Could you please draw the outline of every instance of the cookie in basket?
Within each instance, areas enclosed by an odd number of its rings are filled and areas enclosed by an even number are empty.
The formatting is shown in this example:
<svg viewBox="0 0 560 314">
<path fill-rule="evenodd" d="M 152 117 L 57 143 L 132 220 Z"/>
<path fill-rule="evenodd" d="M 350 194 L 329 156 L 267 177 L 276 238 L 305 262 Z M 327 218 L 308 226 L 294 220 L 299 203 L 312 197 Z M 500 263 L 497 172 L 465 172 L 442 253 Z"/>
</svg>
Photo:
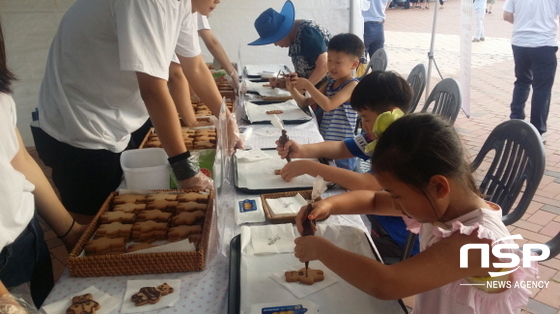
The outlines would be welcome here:
<svg viewBox="0 0 560 314">
<path fill-rule="evenodd" d="M 137 221 L 139 222 L 152 220 L 158 222 L 169 222 L 170 218 L 172 214 L 169 212 L 162 212 L 162 211 L 158 209 L 153 209 L 155 210 L 146 210 L 142 212 L 137 215 Z"/>
<path fill-rule="evenodd" d="M 147 204 L 146 209 L 149 210 L 157 209 L 165 212 L 169 212 L 174 213 L 176 208 L 179 203 L 178 201 L 157 200 Z"/>
<path fill-rule="evenodd" d="M 180 225 L 192 225 L 196 223 L 198 221 L 202 221 L 202 220 L 205 216 L 204 212 L 197 210 L 199 211 L 187 212 L 188 211 L 181 212 L 172 217 L 172 221 L 173 225 L 177 226 Z"/>
<path fill-rule="evenodd" d="M 119 222 L 113 222 L 109 224 L 101 224 L 98 228 L 95 234 L 95 238 L 105 237 L 112 238 L 124 238 L 127 242 L 130 238 L 132 224 L 123 224 Z"/>
<path fill-rule="evenodd" d="M 158 246 L 157 245 L 153 245 L 149 243 L 144 242 L 142 243 L 130 244 L 126 250 L 127 253 L 133 252 L 137 251 L 154 247 Z"/>
<path fill-rule="evenodd" d="M 199 149 L 208 149 L 215 148 L 216 146 L 216 144 L 206 141 L 195 141 L 194 144 L 194 148 Z"/>
<path fill-rule="evenodd" d="M 323 281 L 324 279 L 324 273 L 322 270 L 318 270 L 309 268 L 303 268 L 298 271 L 286 271 L 285 276 L 286 282 L 299 282 L 303 284 L 310 285 L 316 282 Z"/>
<path fill-rule="evenodd" d="M 199 203 L 192 201 L 188 201 L 190 202 L 183 203 L 179 203 L 179 204 L 176 209 L 177 214 L 178 213 L 183 212 L 191 212 L 199 210 L 204 211 L 206 211 L 208 205 L 203 203 Z"/>
<path fill-rule="evenodd" d="M 100 217 L 100 219 L 101 223 L 106 224 L 114 222 L 129 223 L 134 223 L 136 219 L 136 215 L 133 213 L 128 213 L 121 211 L 110 211 L 103 213 Z"/>
<path fill-rule="evenodd" d="M 198 138 L 197 136 L 195 143 L 204 142 L 209 142 L 213 144 L 216 144 L 217 140 L 215 136 L 199 136 Z"/>
<path fill-rule="evenodd" d="M 165 193 L 166 192 L 161 192 L 159 193 L 146 195 L 146 202 L 149 203 L 153 202 L 157 200 L 161 200 L 174 201 L 177 199 L 177 194 Z"/>
<path fill-rule="evenodd" d="M 189 237 L 190 235 L 194 234 L 198 234 L 202 232 L 202 226 L 200 225 L 191 225 L 193 226 L 185 225 L 182 225 L 178 226 L 169 228 L 169 230 L 167 240 L 173 242 L 185 239 Z"/>
<path fill-rule="evenodd" d="M 119 254 L 125 252 L 125 246 L 126 242 L 124 238 L 112 238 L 102 237 L 89 241 L 86 245 L 84 249 L 86 255 L 96 255 L 115 254 Z"/>
<path fill-rule="evenodd" d="M 66 314 L 95 314 L 97 310 L 101 308 L 100 304 L 97 301 L 93 300 L 93 296 L 89 293 L 82 295 L 72 297 L 72 305 L 66 310 Z"/>
<path fill-rule="evenodd" d="M 144 203 L 145 201 L 145 195 L 129 194 L 122 194 L 120 195 L 116 195 L 113 199 L 113 204 L 136 203 Z"/>
<path fill-rule="evenodd" d="M 177 198 L 178 202 L 191 202 L 204 203 L 208 203 L 209 198 L 209 194 L 200 193 L 196 192 L 189 192 L 187 193 L 179 194 Z"/>
<path fill-rule="evenodd" d="M 174 292 L 174 288 L 165 283 L 161 285 L 156 287 L 144 287 L 139 290 L 139 292 L 131 296 L 131 301 L 135 303 L 136 306 L 139 306 L 147 304 L 153 304 L 158 303 L 161 297 Z"/>
<path fill-rule="evenodd" d="M 132 213 L 137 214 L 146 209 L 146 204 L 126 203 L 122 204 L 115 205 L 115 206 L 112 211 L 121 211 L 127 213 Z"/>
<path fill-rule="evenodd" d="M 146 148 L 161 148 L 162 146 L 161 141 L 158 139 L 154 139 L 146 142 L 144 146 Z"/>
<path fill-rule="evenodd" d="M 133 241 L 140 242 L 148 242 L 150 243 L 159 240 L 165 240 L 167 232 L 168 226 L 167 222 L 156 222 L 149 220 L 151 221 L 136 222 L 132 227 L 131 237 Z"/>
<path fill-rule="evenodd" d="M 201 242 L 202 238 L 202 234 L 201 233 L 197 233 L 195 234 L 190 234 L 187 238 L 189 241 L 197 246 Z"/>
</svg>

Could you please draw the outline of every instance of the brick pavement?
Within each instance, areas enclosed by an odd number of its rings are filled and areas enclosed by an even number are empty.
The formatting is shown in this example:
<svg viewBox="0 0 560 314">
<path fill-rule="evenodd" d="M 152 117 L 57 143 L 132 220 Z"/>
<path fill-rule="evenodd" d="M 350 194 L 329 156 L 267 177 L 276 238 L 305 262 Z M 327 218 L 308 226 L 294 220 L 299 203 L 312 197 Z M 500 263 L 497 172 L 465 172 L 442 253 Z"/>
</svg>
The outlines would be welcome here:
<svg viewBox="0 0 560 314">
<path fill-rule="evenodd" d="M 472 44 L 471 59 L 472 57 L 470 102 L 471 112 L 470 119 L 461 112 L 455 124 L 467 148 L 469 155 L 474 157 L 493 128 L 498 124 L 509 119 L 509 105 L 513 88 L 514 74 L 513 70 L 514 66 L 510 42 L 512 25 L 502 19 L 503 0 L 498 0 L 494 6 L 492 14 L 487 14 L 484 19 L 486 41 Z M 558 69 L 554 86 L 545 147 L 547 158 L 546 170 L 535 197 L 527 212 L 521 220 L 509 227 L 511 232 L 521 234 L 526 241 L 536 243 L 546 241 L 560 231 L 560 75 Z M 427 67 L 435 5 L 432 1 L 430 10 L 412 8 L 408 10 L 396 9 L 387 10 L 387 17 L 385 25 L 386 47 L 389 59 L 387 70 L 394 70 L 405 77 L 415 64 L 423 62 Z M 445 1 L 443 9 L 438 10 L 438 14 L 434 51 L 434 58 L 444 77 L 459 78 L 460 24 L 460 0 Z M 533 295 L 525 313 L 560 313 L 560 258 L 556 257 L 540 264 L 540 280 L 551 280 L 547 289 L 532 289 Z M 440 79 L 433 67 L 431 83 L 432 88 Z M 405 302 L 412 305 L 412 297 Z M 423 94 L 419 109 L 425 99 Z M 530 112 L 529 106 L 525 111 Z"/>
</svg>

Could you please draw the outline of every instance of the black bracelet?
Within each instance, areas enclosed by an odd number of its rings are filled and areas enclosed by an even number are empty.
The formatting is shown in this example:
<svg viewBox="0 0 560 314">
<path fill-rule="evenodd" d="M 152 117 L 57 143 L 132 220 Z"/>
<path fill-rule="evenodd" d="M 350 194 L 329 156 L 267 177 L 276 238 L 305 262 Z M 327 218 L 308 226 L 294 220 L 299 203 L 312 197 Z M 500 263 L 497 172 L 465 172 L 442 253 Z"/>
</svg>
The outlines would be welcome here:
<svg viewBox="0 0 560 314">
<path fill-rule="evenodd" d="M 76 222 L 74 218 L 73 221 L 70 227 L 67 232 L 63 235 L 61 236 L 57 236 L 58 239 L 62 239 L 68 235 L 72 229 Z"/>
<path fill-rule="evenodd" d="M 187 152 L 167 159 L 171 166 L 173 172 L 177 180 L 180 181 L 194 177 L 199 171 L 199 167 L 197 163 L 192 160 L 189 152 Z"/>
</svg>

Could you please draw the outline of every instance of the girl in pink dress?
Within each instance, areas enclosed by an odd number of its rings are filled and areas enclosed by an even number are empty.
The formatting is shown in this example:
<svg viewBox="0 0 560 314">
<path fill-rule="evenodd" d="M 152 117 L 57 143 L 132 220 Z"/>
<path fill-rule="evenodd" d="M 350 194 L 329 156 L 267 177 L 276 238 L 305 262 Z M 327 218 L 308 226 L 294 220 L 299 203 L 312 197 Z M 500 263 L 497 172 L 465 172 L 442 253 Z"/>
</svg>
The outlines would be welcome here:
<svg viewBox="0 0 560 314">
<path fill-rule="evenodd" d="M 372 170 L 384 191 L 354 191 L 330 197 L 315 203 L 308 219 L 323 219 L 332 214 L 376 214 L 402 216 L 418 227 L 421 249 L 420 253 L 399 263 L 391 265 L 385 265 L 373 259 L 345 250 L 318 236 L 309 236 L 296 238 L 295 256 L 302 262 L 318 260 L 345 280 L 364 292 L 381 299 L 397 299 L 416 295 L 414 313 L 517 313 L 527 303 L 531 293 L 527 288 L 516 287 L 521 281 L 534 280 L 537 274 L 536 261 L 524 265 L 521 252 L 518 248 L 501 249 L 502 253 L 516 254 L 520 263 L 515 263 L 515 258 L 497 258 L 490 248 L 496 244 L 513 242 L 501 239 L 510 235 L 501 220 L 502 213 L 499 206 L 485 201 L 481 196 L 468 166 L 460 140 L 453 127 L 435 115 L 421 113 L 406 115 L 392 123 L 380 137 L 372 157 Z M 462 247 L 468 243 L 488 248 L 486 257 L 481 249 L 466 250 L 467 265 L 460 265 Z M 302 230 L 301 223 L 306 211 L 302 209 L 296 219 L 298 230 Z"/>
</svg>

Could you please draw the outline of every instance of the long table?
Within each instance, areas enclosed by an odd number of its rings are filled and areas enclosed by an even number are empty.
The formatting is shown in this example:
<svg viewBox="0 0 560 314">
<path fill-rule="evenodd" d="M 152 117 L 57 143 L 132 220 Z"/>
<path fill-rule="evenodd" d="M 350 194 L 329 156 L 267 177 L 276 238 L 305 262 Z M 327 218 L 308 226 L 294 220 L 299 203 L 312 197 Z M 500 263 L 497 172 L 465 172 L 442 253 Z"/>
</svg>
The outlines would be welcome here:
<svg viewBox="0 0 560 314">
<path fill-rule="evenodd" d="M 228 313 L 228 307 L 229 241 L 239 233 L 239 227 L 235 223 L 233 217 L 234 200 L 231 200 L 231 206 L 213 208 L 215 212 L 208 252 L 206 269 L 200 272 L 172 273 L 126 276 L 102 277 L 71 277 L 67 269 L 65 270 L 46 300 L 45 305 L 70 297 L 90 286 L 94 286 L 101 291 L 118 298 L 122 299 L 126 289 L 128 280 L 163 279 L 181 279 L 180 300 L 174 307 L 151 312 L 154 313 Z M 245 127 L 252 129 L 251 136 L 246 142 L 247 146 L 255 148 L 267 148 L 274 147 L 274 143 L 280 132 L 270 125 L 246 125 Z M 317 129 L 317 123 L 314 119 L 303 124 L 286 125 L 285 127 L 291 138 L 301 143 L 313 143 L 323 141 Z M 330 217 L 325 223 L 337 225 L 347 225 L 362 229 L 369 235 L 368 229 L 359 215 L 342 215 Z M 343 192 L 341 188 L 328 189 L 323 195 L 323 198 Z M 377 300 L 381 304 L 392 303 L 396 304 L 396 301 L 387 301 Z M 235 191 L 236 199 L 243 197 L 243 193 Z M 118 314 L 118 309 L 112 312 Z"/>
</svg>

